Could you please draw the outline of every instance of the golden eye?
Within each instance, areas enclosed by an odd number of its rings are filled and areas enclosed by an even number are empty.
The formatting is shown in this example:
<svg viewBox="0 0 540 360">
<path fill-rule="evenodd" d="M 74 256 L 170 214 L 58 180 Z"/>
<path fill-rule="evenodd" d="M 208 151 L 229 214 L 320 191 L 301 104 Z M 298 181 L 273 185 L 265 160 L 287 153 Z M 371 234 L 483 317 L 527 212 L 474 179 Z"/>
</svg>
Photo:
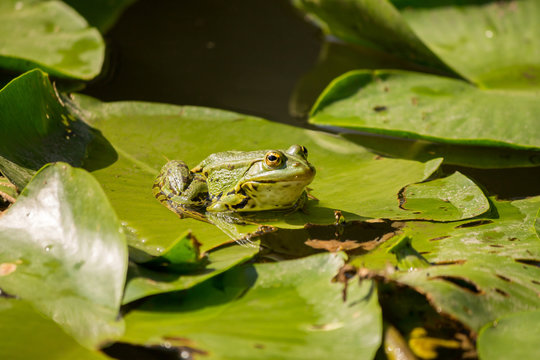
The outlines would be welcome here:
<svg viewBox="0 0 540 360">
<path fill-rule="evenodd" d="M 268 152 L 265 157 L 265 163 L 270 167 L 276 168 L 277 167 L 281 165 L 282 161 L 282 157 L 279 153 L 271 151 L 272 152 Z"/>
</svg>

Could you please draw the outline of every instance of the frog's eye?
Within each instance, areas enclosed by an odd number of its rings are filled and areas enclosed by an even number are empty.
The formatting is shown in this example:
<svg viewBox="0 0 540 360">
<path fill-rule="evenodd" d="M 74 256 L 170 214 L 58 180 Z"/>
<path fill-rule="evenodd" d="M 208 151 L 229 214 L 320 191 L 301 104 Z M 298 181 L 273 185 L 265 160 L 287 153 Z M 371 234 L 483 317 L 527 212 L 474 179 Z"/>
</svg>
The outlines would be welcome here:
<svg viewBox="0 0 540 360">
<path fill-rule="evenodd" d="M 270 167 L 275 168 L 281 165 L 282 161 L 282 155 L 276 152 L 272 151 L 271 151 L 266 154 L 265 159 L 265 163 Z"/>
</svg>

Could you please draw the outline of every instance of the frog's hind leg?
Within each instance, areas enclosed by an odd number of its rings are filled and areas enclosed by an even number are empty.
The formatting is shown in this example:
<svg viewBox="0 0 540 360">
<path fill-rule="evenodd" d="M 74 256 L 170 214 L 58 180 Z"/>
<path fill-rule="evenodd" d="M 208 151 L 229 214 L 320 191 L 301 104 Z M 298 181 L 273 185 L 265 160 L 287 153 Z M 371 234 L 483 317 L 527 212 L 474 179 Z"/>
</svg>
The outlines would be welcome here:
<svg viewBox="0 0 540 360">
<path fill-rule="evenodd" d="M 205 179 L 201 175 L 192 173 L 183 161 L 173 160 L 163 166 L 160 173 L 156 179 L 153 186 L 153 194 L 161 203 L 181 217 L 192 217 L 204 221 L 208 221 L 204 215 L 200 212 L 206 203 L 207 199 L 207 187 Z"/>
</svg>

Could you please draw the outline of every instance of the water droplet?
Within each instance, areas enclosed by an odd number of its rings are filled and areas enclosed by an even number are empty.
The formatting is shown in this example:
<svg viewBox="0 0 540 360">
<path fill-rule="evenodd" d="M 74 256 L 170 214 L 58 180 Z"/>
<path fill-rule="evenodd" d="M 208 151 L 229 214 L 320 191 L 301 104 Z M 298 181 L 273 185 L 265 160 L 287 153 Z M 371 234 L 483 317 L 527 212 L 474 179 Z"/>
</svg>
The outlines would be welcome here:
<svg viewBox="0 0 540 360">
<path fill-rule="evenodd" d="M 161 345 L 167 349 L 170 349 L 172 346 L 170 342 L 165 342 Z"/>
<path fill-rule="evenodd" d="M 485 32 L 485 36 L 490 39 L 494 36 L 494 35 L 493 31 L 489 30 L 486 30 Z"/>
<path fill-rule="evenodd" d="M 52 245 L 48 245 L 43 249 L 47 252 L 48 252 L 54 247 Z"/>
<path fill-rule="evenodd" d="M 190 352 L 185 350 L 182 350 L 180 353 L 180 358 L 183 359 L 188 359 L 192 358 L 190 356 Z"/>
</svg>

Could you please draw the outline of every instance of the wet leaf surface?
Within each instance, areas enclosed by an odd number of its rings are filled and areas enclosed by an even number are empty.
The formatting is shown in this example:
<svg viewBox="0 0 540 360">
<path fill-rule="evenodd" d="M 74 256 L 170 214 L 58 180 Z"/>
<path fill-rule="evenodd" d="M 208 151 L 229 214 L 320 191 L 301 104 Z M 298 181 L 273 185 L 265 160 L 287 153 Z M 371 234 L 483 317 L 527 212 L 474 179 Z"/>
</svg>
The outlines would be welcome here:
<svg viewBox="0 0 540 360">
<path fill-rule="evenodd" d="M 323 93 L 312 109 L 310 122 L 319 125 L 332 126 L 409 138 L 463 145 L 502 146 L 517 149 L 539 150 L 540 146 L 540 128 L 535 125 L 540 108 L 539 96 L 536 92 L 492 91 L 481 90 L 463 81 L 432 75 L 401 71 L 363 71 L 359 70 L 347 73 L 333 81 Z"/>
<path fill-rule="evenodd" d="M 46 167 L 37 174 L 19 196 L 17 201 L 0 219 L 0 288 L 9 294 L 20 298 L 32 304 L 38 310 L 59 324 L 65 331 L 87 347 L 95 347 L 104 341 L 113 339 L 122 333 L 123 323 L 117 319 L 127 269 L 127 248 L 120 224 L 111 206 L 96 180 L 84 170 L 72 168 L 67 164 L 58 163 Z"/>
<path fill-rule="evenodd" d="M 479 335 L 478 342 L 479 359 L 491 359 L 495 360 L 512 358 L 519 359 L 532 359 L 537 358 L 539 354 L 538 343 L 538 334 L 540 334 L 540 310 L 515 313 L 496 320 L 482 329 Z"/>
<path fill-rule="evenodd" d="M 540 308 L 540 284 L 537 280 L 540 275 L 540 242 L 535 227 L 540 207 L 540 197 L 527 199 L 512 201 L 493 201 L 494 209 L 491 214 L 467 221 L 446 223 L 410 222 L 402 229 L 410 240 L 410 246 L 396 252 L 394 245 L 404 237 L 396 236 L 385 243 L 371 253 L 355 258 L 352 263 L 384 275 L 383 276 L 409 286 L 426 295 L 430 301 L 437 309 L 458 319 L 476 332 L 487 323 L 512 312 L 536 309 Z M 427 262 L 428 266 L 417 266 L 418 261 Z M 399 267 L 398 271 L 394 271 L 394 266 Z"/>
<path fill-rule="evenodd" d="M 0 67 L 22 72 L 38 67 L 58 77 L 88 80 L 98 75 L 101 70 L 105 51 L 105 44 L 98 30 L 88 26 L 86 20 L 70 7 L 61 1 L 3 0 L 0 7 Z"/>
<path fill-rule="evenodd" d="M 2 319 L 0 323 L 0 358 L 14 360 L 40 359 L 47 360 L 71 360 L 75 359 L 86 360 L 105 360 L 110 358 L 99 352 L 87 349 L 80 345 L 71 337 L 64 332 L 60 326 L 53 321 L 44 317 L 27 303 L 21 300 L 7 299 L 0 298 L 0 315 Z"/>
<path fill-rule="evenodd" d="M 343 301 L 343 284 L 332 282 L 332 279 L 344 262 L 343 254 L 318 255 L 298 260 L 238 267 L 187 291 L 154 297 L 143 305 L 126 316 L 126 333 L 122 341 L 134 344 L 159 345 L 188 347 L 210 358 L 253 359 L 280 358 L 306 359 L 332 357 L 339 348 L 341 358 L 371 359 L 380 344 L 382 328 L 380 311 L 373 282 L 369 281 L 347 286 L 347 299 Z"/>
<path fill-rule="evenodd" d="M 203 258 L 203 266 L 199 269 L 192 269 L 188 271 L 179 272 L 170 266 L 152 267 L 130 263 L 129 267 L 126 287 L 123 302 L 124 304 L 147 296 L 190 288 L 239 264 L 250 259 L 258 253 L 258 246 L 252 246 L 248 247 L 236 245 L 226 247 L 210 250 Z"/>
<path fill-rule="evenodd" d="M 156 200 L 152 194 L 152 185 L 162 165 L 169 159 L 181 159 L 193 167 L 210 154 L 233 149 L 248 151 L 257 149 L 286 148 L 295 143 L 306 145 L 310 152 L 309 160 L 318 168 L 312 193 L 318 200 L 308 200 L 306 211 L 283 215 L 261 215 L 263 221 L 275 226 L 299 228 L 308 223 L 330 224 L 334 222 L 334 210 L 340 209 L 347 220 L 384 217 L 395 219 L 438 219 L 441 214 L 431 208 L 408 210 L 400 208 L 398 194 L 404 186 L 426 180 L 435 172 L 440 163 L 440 158 L 424 163 L 395 159 L 380 158 L 357 145 L 332 135 L 278 124 L 240 114 L 203 108 L 133 102 L 103 103 L 88 97 L 78 96 L 73 104 L 69 99 L 54 99 L 47 80 L 40 71 L 33 71 L 18 79 L 2 90 L 0 94 L 24 91 L 27 81 L 43 83 L 44 99 L 22 112 L 39 111 L 43 105 L 58 109 L 45 132 L 37 131 L 37 118 L 29 116 L 25 127 L 13 137 L 26 145 L 11 140 L 3 145 L 3 156 L 14 160 L 0 162 L 5 174 L 21 183 L 33 172 L 22 164 L 28 163 L 35 167 L 51 160 L 50 149 L 59 147 L 50 145 L 66 132 L 62 119 L 67 106 L 71 116 L 85 121 L 76 120 L 67 123 L 78 131 L 67 139 L 63 139 L 61 157 L 73 157 L 75 165 L 82 161 L 82 149 L 86 148 L 83 166 L 92 172 L 103 187 L 127 231 L 129 245 L 159 257 L 163 251 L 189 231 L 202 243 L 201 252 L 231 240 L 210 224 L 190 219 L 180 219 Z M 257 230 L 257 224 L 240 229 L 243 234 Z M 477 200 L 472 203 L 455 204 L 456 207 L 477 207 Z M 14 107 L 13 115 L 23 110 Z M 440 189 L 440 196 L 444 196 L 445 187 Z M 484 212 L 482 207 L 476 214 Z"/>
</svg>

